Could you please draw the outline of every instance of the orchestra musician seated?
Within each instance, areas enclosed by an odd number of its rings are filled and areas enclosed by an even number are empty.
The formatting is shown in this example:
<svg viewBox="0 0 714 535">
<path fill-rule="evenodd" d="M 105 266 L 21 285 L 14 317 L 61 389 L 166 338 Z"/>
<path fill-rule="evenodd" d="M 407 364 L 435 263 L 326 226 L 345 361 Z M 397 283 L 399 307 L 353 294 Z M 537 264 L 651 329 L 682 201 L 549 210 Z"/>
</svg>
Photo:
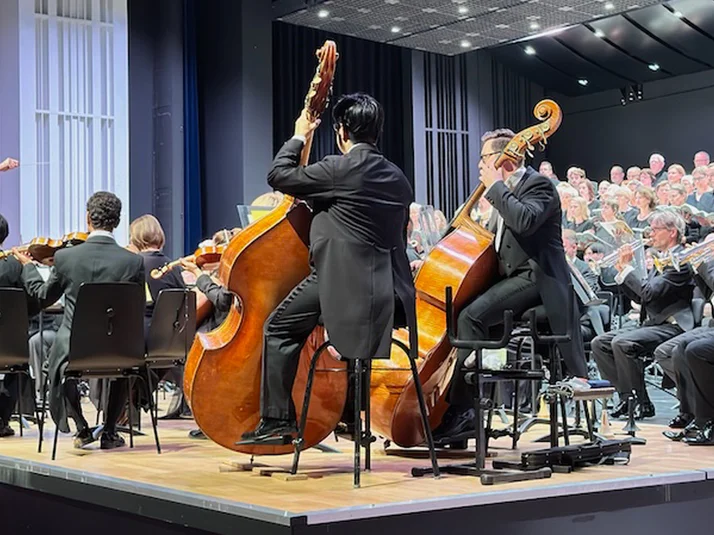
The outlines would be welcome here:
<svg viewBox="0 0 714 535">
<path fill-rule="evenodd" d="M 644 279 L 633 266 L 634 254 L 632 246 L 628 244 L 621 247 L 618 256 L 616 281 L 626 295 L 640 305 L 640 326 L 621 329 L 596 337 L 592 343 L 592 350 L 602 377 L 611 382 L 619 392 L 619 403 L 611 415 L 615 418 L 627 415 L 628 397 L 633 391 L 636 397 L 635 418 L 640 419 L 655 416 L 655 409 L 647 394 L 644 378 L 643 356 L 650 354 L 663 342 L 695 327 L 692 306 L 694 283 L 689 266 L 685 266 L 679 271 L 670 266 L 665 267 L 661 273 L 651 268 Z M 651 236 L 652 246 L 661 253 L 676 253 L 682 248 L 681 244 L 684 234 L 684 220 L 676 213 L 668 211 L 654 213 L 651 220 Z"/>
<path fill-rule="evenodd" d="M 572 341 L 558 345 L 569 375 L 584 381 L 587 376 L 587 369 L 580 329 L 572 327 L 579 325 L 580 314 L 570 285 L 571 278 L 561 238 L 562 226 L 561 202 L 552 181 L 524 164 L 522 160 L 515 166 L 508 161 L 498 170 L 495 166 L 496 160 L 515 134 L 506 128 L 483 135 L 479 168 L 481 180 L 486 187 L 484 195 L 494 208 L 487 227 L 495 236 L 494 244 L 498 259 L 500 280 L 463 308 L 458 317 L 458 337 L 467 340 L 487 340 L 492 331 L 501 328 L 505 310 L 512 310 L 516 317 L 531 308 L 543 304 L 553 333 L 563 333 L 572 330 Z M 460 349 L 447 397 L 450 406 L 435 433 L 435 439 L 442 440 L 475 430 L 473 403 L 470 389 L 464 380 L 463 371 L 464 366 L 474 365 L 469 349 Z M 565 303 L 572 302 L 572 317 L 567 316 Z"/>
<path fill-rule="evenodd" d="M 17 382 L 23 378 L 16 374 L 7 374 L 0 381 L 0 438 L 12 436 L 16 433 L 8 424 L 13 411 L 17 402 Z M 22 265 L 14 255 L 4 251 L 0 259 L 0 288 L 24 288 L 22 277 Z M 6 219 L 0 214 L 0 251 L 9 234 L 9 225 Z M 39 312 L 39 301 L 28 296 L 28 317 L 33 316 Z"/>
<path fill-rule="evenodd" d="M 50 352 L 49 365 L 50 394 L 49 398 L 50 414 L 61 432 L 70 432 L 67 417 L 72 417 L 77 427 L 74 443 L 75 448 L 82 448 L 95 440 L 83 414 L 76 380 L 62 381 L 61 370 L 68 357 L 74 309 L 80 287 L 83 283 L 100 282 L 132 282 L 143 286 L 145 282 L 143 261 L 140 257 L 117 244 L 112 233 L 119 224 L 122 203 L 112 192 L 96 192 L 87 201 L 87 223 L 90 233 L 86 243 L 58 251 L 48 281 L 44 281 L 28 256 L 17 252 L 18 258 L 24 265 L 22 274 L 27 294 L 38 299 L 43 307 L 52 305 L 64 294 L 65 304 L 63 320 Z M 116 424 L 127 399 L 127 379 L 112 380 L 101 441 L 101 449 L 113 449 L 124 445 L 124 439 L 116 433 Z"/>
<path fill-rule="evenodd" d="M 294 137 L 285 143 L 275 158 L 268 177 L 269 184 L 279 191 L 313 203 L 314 214 L 310 231 L 311 272 L 274 311 L 264 326 L 263 362 L 260 421 L 256 429 L 243 434 L 241 444 L 258 444 L 273 437 L 291 435 L 297 432 L 294 408 L 291 395 L 301 348 L 322 317 L 331 345 L 346 358 L 385 356 L 390 354 L 392 329 L 397 315 L 406 314 L 408 325 L 415 325 L 415 292 L 406 253 L 406 228 L 413 191 L 403 172 L 380 153 L 376 145 L 382 130 L 384 115 L 381 105 L 371 96 L 360 93 L 341 97 L 332 109 L 337 144 L 343 156 L 329 156 L 316 164 L 301 166 L 300 160 L 305 141 L 319 125 L 319 121 L 312 121 L 305 110 L 296 121 Z"/>
</svg>

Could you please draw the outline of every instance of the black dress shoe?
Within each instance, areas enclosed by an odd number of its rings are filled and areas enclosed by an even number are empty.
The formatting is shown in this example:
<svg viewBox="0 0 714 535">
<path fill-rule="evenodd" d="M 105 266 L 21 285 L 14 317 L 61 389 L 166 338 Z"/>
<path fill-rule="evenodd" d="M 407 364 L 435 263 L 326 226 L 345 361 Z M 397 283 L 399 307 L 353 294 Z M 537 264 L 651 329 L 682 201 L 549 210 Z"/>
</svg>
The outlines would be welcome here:
<svg viewBox="0 0 714 535">
<path fill-rule="evenodd" d="M 90 444 L 96 440 L 90 428 L 85 428 L 76 434 L 73 441 L 73 445 L 75 449 L 80 449 Z"/>
<path fill-rule="evenodd" d="M 613 410 L 610 414 L 610 417 L 614 419 L 622 417 L 628 415 L 628 402 L 626 398 L 622 399 L 619 403 Z"/>
<path fill-rule="evenodd" d="M 714 446 L 714 420 L 709 420 L 700 430 L 694 438 L 684 437 L 683 442 L 689 445 L 700 446 L 706 445 L 709 446 Z"/>
<path fill-rule="evenodd" d="M 106 431 L 102 433 L 100 440 L 100 449 L 104 450 L 108 450 L 117 448 L 125 446 L 125 441 L 118 433 L 114 432 L 106 432 Z"/>
<path fill-rule="evenodd" d="M 635 420 L 641 420 L 645 418 L 651 418 L 655 416 L 655 407 L 650 401 L 644 401 L 637 404 L 634 410 L 634 416 Z"/>
<path fill-rule="evenodd" d="M 201 429 L 195 429 L 190 431 L 188 436 L 192 439 L 204 440 L 208 439 Z"/>
<path fill-rule="evenodd" d="M 681 441 L 686 438 L 692 438 L 696 436 L 701 429 L 697 425 L 695 420 L 692 420 L 689 425 L 683 429 L 679 431 L 670 431 L 672 430 L 663 431 L 664 436 L 669 439 L 677 442 Z"/>
<path fill-rule="evenodd" d="M 284 437 L 284 436 L 297 434 L 297 427 L 294 421 L 269 418 L 263 418 L 255 430 L 247 432 L 242 435 L 241 443 L 248 441 L 258 442 L 273 438 Z"/>
<path fill-rule="evenodd" d="M 694 416 L 690 414 L 679 414 L 673 418 L 669 423 L 669 427 L 673 429 L 684 429 L 694 420 Z"/>
<path fill-rule="evenodd" d="M 0 420 L 0 438 L 10 437 L 15 435 L 15 431 L 10 427 L 6 425 L 4 421 Z"/>
<path fill-rule="evenodd" d="M 441 443 L 449 442 L 449 438 L 457 437 L 461 438 L 465 434 L 471 433 L 475 432 L 476 428 L 475 422 L 476 416 L 474 409 L 469 409 L 454 418 L 442 423 L 434 432 L 434 441 Z"/>
</svg>

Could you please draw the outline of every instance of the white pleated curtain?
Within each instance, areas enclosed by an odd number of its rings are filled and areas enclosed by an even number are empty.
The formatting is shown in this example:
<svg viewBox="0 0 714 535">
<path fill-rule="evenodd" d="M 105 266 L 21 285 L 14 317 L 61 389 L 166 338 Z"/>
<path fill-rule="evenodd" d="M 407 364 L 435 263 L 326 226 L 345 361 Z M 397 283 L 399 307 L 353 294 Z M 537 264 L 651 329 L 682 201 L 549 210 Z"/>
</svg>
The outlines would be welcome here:
<svg viewBox="0 0 714 535">
<path fill-rule="evenodd" d="M 123 201 L 122 224 L 116 234 L 120 242 L 125 243 L 128 226 L 129 181 L 128 172 L 128 68 L 126 0 L 21 0 L 27 4 L 21 11 L 21 149 L 22 161 L 33 164 L 24 167 L 21 179 L 21 236 L 25 242 L 36 236 L 59 237 L 68 232 L 85 229 L 85 201 L 94 191 L 107 190 L 116 193 Z"/>
</svg>

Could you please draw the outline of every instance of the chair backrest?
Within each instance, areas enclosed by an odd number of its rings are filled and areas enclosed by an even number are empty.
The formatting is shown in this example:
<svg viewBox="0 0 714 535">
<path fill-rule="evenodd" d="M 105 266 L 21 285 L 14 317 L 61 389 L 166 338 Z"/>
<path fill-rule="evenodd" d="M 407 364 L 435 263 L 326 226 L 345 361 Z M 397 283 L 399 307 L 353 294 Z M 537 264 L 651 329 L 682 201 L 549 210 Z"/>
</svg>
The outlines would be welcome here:
<svg viewBox="0 0 714 535">
<path fill-rule="evenodd" d="M 188 289 L 165 289 L 160 292 L 155 306 L 147 340 L 147 361 L 154 367 L 162 364 L 168 366 L 185 359 L 194 339 L 196 327 L 196 294 Z"/>
<path fill-rule="evenodd" d="M 29 325 L 26 294 L 24 290 L 19 288 L 0 288 L 0 373 L 13 367 L 29 364 L 29 356 L 28 333 Z"/>
<path fill-rule="evenodd" d="M 99 373 L 139 367 L 144 364 L 144 336 L 143 321 L 145 305 L 145 289 L 138 284 L 126 282 L 115 283 L 84 283 L 80 287 L 74 311 L 70 343 L 68 372 Z"/>
</svg>

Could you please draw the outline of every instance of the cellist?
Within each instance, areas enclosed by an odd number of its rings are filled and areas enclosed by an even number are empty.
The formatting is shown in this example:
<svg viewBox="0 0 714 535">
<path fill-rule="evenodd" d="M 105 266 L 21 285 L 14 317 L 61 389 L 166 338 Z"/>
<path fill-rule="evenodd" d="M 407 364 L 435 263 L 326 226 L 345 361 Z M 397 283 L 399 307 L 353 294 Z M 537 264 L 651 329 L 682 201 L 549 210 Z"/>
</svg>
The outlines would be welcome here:
<svg viewBox="0 0 714 535">
<path fill-rule="evenodd" d="M 493 208 L 486 228 L 495 235 L 494 243 L 498 258 L 499 280 L 462 309 L 458 318 L 458 335 L 460 339 L 481 340 L 489 338 L 489 330 L 501 325 L 504 311 L 510 309 L 516 316 L 542 303 L 553 333 L 563 334 L 571 326 L 573 341 L 559 345 L 569 375 L 582 380 L 588 376 L 579 324 L 580 315 L 570 283 L 570 273 L 566 261 L 562 239 L 560 202 L 555 188 L 550 180 L 524 164 L 523 157 L 515 163 L 507 159 L 499 169 L 495 163 L 515 134 L 506 128 L 484 134 L 479 164 L 480 179 L 486 188 L 484 195 Z M 474 359 L 467 359 L 471 351 L 462 349 L 458 353 L 456 368 L 452 377 L 447 401 L 451 404 L 433 438 L 440 441 L 474 430 L 472 396 L 461 371 L 464 366 L 475 365 Z M 572 301 L 573 318 L 567 316 L 567 301 Z"/>
<path fill-rule="evenodd" d="M 332 345 L 344 357 L 368 357 L 389 355 L 392 329 L 396 317 L 402 320 L 405 313 L 413 326 L 415 293 L 406 252 L 406 230 L 413 190 L 403 172 L 379 152 L 376 145 L 383 126 L 383 109 L 374 98 L 363 93 L 342 96 L 332 110 L 337 144 L 343 155 L 328 157 L 314 165 L 299 165 L 303 146 L 319 125 L 320 120 L 312 120 L 304 110 L 295 123 L 295 135 L 278 152 L 268 176 L 268 183 L 276 190 L 312 203 L 314 215 L 310 231 L 311 273 L 289 294 L 265 323 L 262 362 L 261 419 L 256 429 L 243 434 L 241 444 L 259 444 L 267 439 L 296 433 L 295 411 L 291 396 L 301 348 L 321 317 Z"/>
</svg>

